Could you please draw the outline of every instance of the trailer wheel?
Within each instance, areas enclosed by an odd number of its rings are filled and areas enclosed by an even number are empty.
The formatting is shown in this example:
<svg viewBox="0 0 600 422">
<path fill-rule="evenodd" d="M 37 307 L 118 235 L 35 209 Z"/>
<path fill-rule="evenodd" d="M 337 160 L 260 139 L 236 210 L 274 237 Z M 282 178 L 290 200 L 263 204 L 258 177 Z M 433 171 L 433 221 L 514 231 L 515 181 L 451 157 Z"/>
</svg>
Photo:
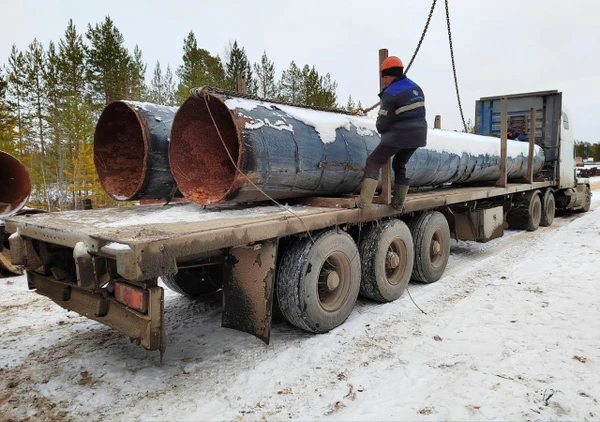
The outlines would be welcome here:
<svg viewBox="0 0 600 422">
<path fill-rule="evenodd" d="M 534 231 L 538 229 L 540 225 L 542 214 L 542 204 L 541 199 L 539 194 L 534 194 L 529 205 L 529 210 L 527 224 L 527 231 Z"/>
<path fill-rule="evenodd" d="M 540 222 L 540 226 L 547 227 L 551 226 L 553 222 L 555 215 L 556 207 L 555 200 L 553 192 L 549 189 L 547 189 L 544 195 L 542 203 L 542 208 Z"/>
<path fill-rule="evenodd" d="M 277 298 L 282 313 L 288 322 L 297 327 L 314 333 L 324 333 L 342 324 L 348 317 L 352 311 L 360 289 L 361 265 L 357 247 L 351 236 L 344 232 L 328 231 L 313 236 L 314 244 L 310 238 L 295 239 L 284 252 L 279 265 L 277 277 Z"/>
<path fill-rule="evenodd" d="M 529 193 L 521 199 L 520 199 L 515 208 L 508 213 L 506 221 L 511 229 L 519 229 L 531 231 L 535 231 L 539 228 L 542 215 L 542 202 L 540 196 L 539 191 L 534 191 Z"/>
<path fill-rule="evenodd" d="M 398 219 L 391 219 L 380 225 L 376 225 L 367 230 L 365 234 L 361 235 L 359 246 L 362 268 L 362 277 L 360 287 L 360 295 L 381 302 L 390 302 L 399 298 L 405 290 L 410 280 L 414 261 L 414 252 L 412 236 L 409 229 L 405 223 Z"/>
<path fill-rule="evenodd" d="M 222 288 L 223 274 L 223 267 L 220 265 L 213 265 L 196 268 L 179 270 L 178 274 L 161 276 L 160 278 L 167 287 L 173 291 L 180 294 L 191 298 L 195 298 L 202 295 L 215 292 Z"/>
<path fill-rule="evenodd" d="M 589 186 L 586 186 L 586 200 L 584 206 L 578 210 L 576 211 L 583 213 L 587 212 L 590 210 L 591 206 L 591 199 L 592 195 L 591 190 Z"/>
<path fill-rule="evenodd" d="M 412 275 L 412 279 L 426 283 L 431 283 L 440 279 L 443 274 L 447 264 L 450 252 L 450 232 L 448 222 L 444 215 L 435 211 L 422 214 L 410 221 L 409 226 L 413 238 L 414 248 L 414 262 Z"/>
</svg>

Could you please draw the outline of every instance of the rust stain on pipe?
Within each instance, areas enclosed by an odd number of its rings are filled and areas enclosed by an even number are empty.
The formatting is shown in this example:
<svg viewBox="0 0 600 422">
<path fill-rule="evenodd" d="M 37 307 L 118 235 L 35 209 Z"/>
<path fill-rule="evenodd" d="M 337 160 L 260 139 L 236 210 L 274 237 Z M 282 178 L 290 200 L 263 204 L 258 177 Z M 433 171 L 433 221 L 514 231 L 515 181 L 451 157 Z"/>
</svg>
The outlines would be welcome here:
<svg viewBox="0 0 600 422">
<path fill-rule="evenodd" d="M 9 216 L 19 211 L 26 203 L 32 189 L 29 175 L 26 169 L 18 159 L 7 153 L 0 151 L 0 217 Z"/>
<path fill-rule="evenodd" d="M 94 136 L 94 162 L 102 185 L 106 192 L 115 199 L 120 200 L 132 198 L 140 189 L 143 182 L 145 171 L 145 161 L 147 138 L 142 125 L 134 111 L 125 104 L 120 102 L 116 102 L 108 105 L 104 110 L 97 124 Z"/>
<path fill-rule="evenodd" d="M 204 99 L 189 97 L 177 112 L 173 123 L 169 148 L 169 161 L 179 190 L 184 194 L 186 198 L 202 205 L 208 205 L 223 202 L 235 188 L 236 169 L 227 153 L 227 149 L 237 166 L 241 150 L 240 134 L 234 122 L 232 113 L 222 101 L 214 96 L 210 96 L 210 110 L 222 137 L 222 141 L 209 114 Z"/>
<path fill-rule="evenodd" d="M 110 104 L 104 109 L 96 126 L 94 137 L 94 162 L 103 188 L 113 198 L 119 200 L 150 199 L 170 198 L 176 193 L 176 187 L 167 158 L 170 129 L 177 108 L 161 105 L 128 101 L 118 101 Z"/>
</svg>

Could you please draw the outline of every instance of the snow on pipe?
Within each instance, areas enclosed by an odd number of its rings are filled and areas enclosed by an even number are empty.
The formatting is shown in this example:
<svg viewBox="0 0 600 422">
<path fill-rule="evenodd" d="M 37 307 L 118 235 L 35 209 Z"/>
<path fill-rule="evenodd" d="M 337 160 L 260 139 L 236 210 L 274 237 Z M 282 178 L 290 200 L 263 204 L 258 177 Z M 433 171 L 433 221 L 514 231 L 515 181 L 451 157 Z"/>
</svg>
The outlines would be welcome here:
<svg viewBox="0 0 600 422">
<path fill-rule="evenodd" d="M 0 217 L 6 217 L 16 213 L 24 206 L 28 199 L 32 189 L 29 174 L 24 166 L 18 159 L 7 153 L 0 151 Z"/>
<path fill-rule="evenodd" d="M 96 126 L 94 137 L 94 162 L 103 188 L 111 197 L 117 200 L 157 199 L 172 197 L 176 190 L 176 184 L 171 173 L 168 158 L 168 148 L 171 125 L 177 109 L 176 107 L 130 101 L 117 101 L 108 105 L 103 111 Z"/>
<path fill-rule="evenodd" d="M 174 118 L 169 149 L 169 158 L 174 177 L 181 192 L 190 200 L 203 205 L 226 203 L 262 201 L 267 199 L 253 184 L 275 199 L 351 193 L 359 190 L 367 155 L 380 143 L 373 119 L 247 99 L 212 93 L 207 95 L 210 110 L 223 139 L 219 137 L 202 96 L 193 95 L 186 100 Z M 408 163 L 407 172 L 413 187 L 419 187 L 455 183 L 494 181 L 500 177 L 500 139 L 469 134 L 430 129 L 428 133 L 428 146 L 417 151 Z M 518 179 L 526 176 L 528 144 L 509 140 L 508 153 L 508 179 Z M 540 172 L 544 162 L 542 148 L 535 146 L 534 173 Z M 225 144 L 237 166 L 247 177 L 238 172 L 228 156 L 223 144 Z"/>
</svg>

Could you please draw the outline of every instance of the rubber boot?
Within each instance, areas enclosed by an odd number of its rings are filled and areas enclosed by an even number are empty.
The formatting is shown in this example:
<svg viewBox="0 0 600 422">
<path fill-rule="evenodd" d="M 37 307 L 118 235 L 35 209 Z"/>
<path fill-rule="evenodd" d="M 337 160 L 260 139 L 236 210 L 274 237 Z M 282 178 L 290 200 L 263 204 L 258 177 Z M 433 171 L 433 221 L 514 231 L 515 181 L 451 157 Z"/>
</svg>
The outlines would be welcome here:
<svg viewBox="0 0 600 422">
<path fill-rule="evenodd" d="M 374 208 L 372 201 L 379 181 L 375 179 L 365 178 L 362 183 L 361 188 L 359 199 L 357 201 L 357 206 L 362 209 L 370 209 Z"/>
<path fill-rule="evenodd" d="M 400 184 L 398 185 L 394 185 L 394 188 L 392 200 L 392 206 L 398 211 L 402 211 L 405 198 L 406 198 L 409 189 L 409 185 Z"/>
</svg>

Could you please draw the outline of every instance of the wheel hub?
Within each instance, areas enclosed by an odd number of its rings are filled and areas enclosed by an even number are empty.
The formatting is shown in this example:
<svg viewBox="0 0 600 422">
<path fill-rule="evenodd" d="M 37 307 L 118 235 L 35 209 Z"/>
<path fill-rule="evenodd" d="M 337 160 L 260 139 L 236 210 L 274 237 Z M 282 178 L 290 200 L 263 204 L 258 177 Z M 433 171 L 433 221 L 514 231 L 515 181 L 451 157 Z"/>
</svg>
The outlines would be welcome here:
<svg viewBox="0 0 600 422">
<path fill-rule="evenodd" d="M 434 255 L 438 255 L 441 251 L 441 245 L 439 241 L 435 240 L 434 239 L 431 243 L 431 254 Z"/>
<path fill-rule="evenodd" d="M 331 291 L 335 290 L 339 285 L 340 283 L 340 279 L 339 274 L 335 271 L 331 271 L 327 276 L 326 281 L 328 290 Z"/>
<path fill-rule="evenodd" d="M 400 258 L 398 254 L 396 252 L 392 251 L 388 251 L 386 257 L 386 267 L 390 269 L 394 269 L 398 267 L 400 264 Z"/>
</svg>

